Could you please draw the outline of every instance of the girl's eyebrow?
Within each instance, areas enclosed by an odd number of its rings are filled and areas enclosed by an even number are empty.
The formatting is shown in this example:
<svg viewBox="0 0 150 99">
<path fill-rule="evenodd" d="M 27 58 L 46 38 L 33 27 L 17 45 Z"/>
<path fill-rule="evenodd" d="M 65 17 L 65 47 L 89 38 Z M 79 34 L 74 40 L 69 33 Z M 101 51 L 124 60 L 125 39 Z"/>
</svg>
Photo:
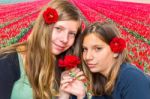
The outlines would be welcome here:
<svg viewBox="0 0 150 99">
<path fill-rule="evenodd" d="M 54 27 L 61 27 L 63 29 L 67 29 L 63 26 L 61 25 L 57 25 Z M 74 30 L 69 32 L 75 32 L 76 33 L 78 31 Z"/>
<path fill-rule="evenodd" d="M 71 31 L 69 32 L 77 33 L 77 31 Z"/>
<path fill-rule="evenodd" d="M 94 47 L 102 47 L 104 45 L 96 44 L 95 43 Z"/>
<path fill-rule="evenodd" d="M 96 44 L 91 46 L 94 48 L 97 47 L 103 47 L 105 45 L 100 45 Z M 88 48 L 84 45 L 83 45 L 80 47 L 86 48 Z"/>
<path fill-rule="evenodd" d="M 65 29 L 65 27 L 61 25 L 56 25 L 56 27 L 60 27 L 64 29 Z"/>
</svg>

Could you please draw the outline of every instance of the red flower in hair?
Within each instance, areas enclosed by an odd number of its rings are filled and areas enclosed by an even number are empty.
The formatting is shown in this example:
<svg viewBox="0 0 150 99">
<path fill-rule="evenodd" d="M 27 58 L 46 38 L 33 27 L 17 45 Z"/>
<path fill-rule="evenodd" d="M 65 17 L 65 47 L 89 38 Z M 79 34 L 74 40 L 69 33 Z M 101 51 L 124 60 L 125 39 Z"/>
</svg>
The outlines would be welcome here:
<svg viewBox="0 0 150 99">
<path fill-rule="evenodd" d="M 47 24 L 51 24 L 57 22 L 58 20 L 58 14 L 56 10 L 52 8 L 51 9 L 50 7 L 45 10 L 47 11 L 44 11 L 43 16 L 44 19 Z"/>
<path fill-rule="evenodd" d="M 114 37 L 110 43 L 110 46 L 111 50 L 115 53 L 119 53 L 123 51 L 126 46 L 126 44 L 125 40 L 121 38 L 115 37 L 115 39 Z"/>
<path fill-rule="evenodd" d="M 66 69 L 70 69 L 76 67 L 79 63 L 80 65 L 80 59 L 76 56 L 70 55 L 68 55 L 63 58 L 65 59 L 59 59 L 58 61 L 59 67 L 65 67 Z"/>
</svg>

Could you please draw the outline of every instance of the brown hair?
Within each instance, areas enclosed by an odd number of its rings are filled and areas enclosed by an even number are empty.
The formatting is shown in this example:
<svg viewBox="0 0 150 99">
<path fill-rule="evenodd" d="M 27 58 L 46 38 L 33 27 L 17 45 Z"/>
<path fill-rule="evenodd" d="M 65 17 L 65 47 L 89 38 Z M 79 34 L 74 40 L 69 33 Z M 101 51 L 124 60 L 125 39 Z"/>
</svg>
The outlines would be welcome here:
<svg viewBox="0 0 150 99">
<path fill-rule="evenodd" d="M 99 73 L 91 73 L 88 69 L 83 60 L 83 63 L 82 61 L 83 67 L 82 67 L 83 69 L 90 79 L 90 83 L 91 83 L 93 87 L 92 87 L 94 95 L 101 95 L 108 94 L 110 95 L 112 93 L 117 77 L 120 67 L 120 65 L 124 62 L 129 62 L 129 59 L 127 55 L 127 50 L 125 49 L 124 48 L 123 52 L 119 53 L 118 57 L 117 58 L 116 62 L 109 73 L 109 75 L 107 77 Z M 84 31 L 81 36 L 80 48 L 82 48 L 83 41 L 85 37 L 86 36 L 93 33 L 95 34 L 102 40 L 109 45 L 111 40 L 113 39 L 111 38 L 117 37 L 121 37 L 120 31 L 118 29 L 114 24 L 106 23 L 102 23 L 96 22 L 92 24 L 87 27 Z M 82 51 L 82 49 L 80 49 L 81 53 Z M 80 54 L 82 57 L 82 53 Z"/>
<path fill-rule="evenodd" d="M 54 94 L 55 96 L 58 92 L 59 87 L 59 83 L 60 73 L 55 72 L 58 71 L 59 71 L 56 65 L 57 59 L 57 57 L 55 58 L 52 53 L 51 50 L 51 42 L 52 28 L 54 24 L 47 25 L 44 21 L 43 17 L 43 13 L 47 7 L 50 7 L 56 9 L 56 12 L 57 10 L 59 16 L 59 20 L 57 21 L 71 20 L 78 21 L 79 23 L 79 27 L 77 33 L 75 42 L 76 42 L 77 38 L 81 31 L 81 19 L 83 16 L 75 6 L 66 0 L 51 0 L 51 2 L 43 8 L 38 17 L 36 21 L 30 36 L 29 37 L 26 41 L 22 43 L 18 43 L 0 50 L 0 53 L 8 53 L 17 51 L 26 53 L 25 64 L 25 70 L 32 88 L 33 90 L 34 99 L 51 99 Z M 74 42 L 74 45 L 68 50 L 60 55 L 58 56 L 60 57 L 66 54 L 70 53 L 74 53 L 73 50 L 75 44 Z M 16 50 L 19 48 L 21 48 L 21 50 Z"/>
</svg>

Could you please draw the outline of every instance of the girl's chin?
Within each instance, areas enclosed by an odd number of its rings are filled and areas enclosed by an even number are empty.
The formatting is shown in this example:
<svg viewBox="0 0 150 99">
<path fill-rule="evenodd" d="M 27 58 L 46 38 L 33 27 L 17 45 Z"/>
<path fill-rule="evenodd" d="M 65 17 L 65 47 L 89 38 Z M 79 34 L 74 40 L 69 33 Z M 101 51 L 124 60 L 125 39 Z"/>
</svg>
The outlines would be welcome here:
<svg viewBox="0 0 150 99">
<path fill-rule="evenodd" d="M 53 55 L 58 55 L 62 53 L 62 51 L 54 50 L 52 51 Z"/>
</svg>

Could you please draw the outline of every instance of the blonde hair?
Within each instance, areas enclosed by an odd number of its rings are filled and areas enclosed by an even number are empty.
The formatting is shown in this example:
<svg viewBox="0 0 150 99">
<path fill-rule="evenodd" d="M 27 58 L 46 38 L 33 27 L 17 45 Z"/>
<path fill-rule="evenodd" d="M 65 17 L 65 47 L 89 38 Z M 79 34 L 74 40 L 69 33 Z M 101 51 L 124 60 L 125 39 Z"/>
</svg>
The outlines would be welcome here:
<svg viewBox="0 0 150 99">
<path fill-rule="evenodd" d="M 112 92 L 114 88 L 115 84 L 118 74 L 118 73 L 120 69 L 120 65 L 124 62 L 130 62 L 130 61 L 127 55 L 127 51 L 125 48 L 122 53 L 119 53 L 118 57 L 116 59 L 115 63 L 112 68 L 107 77 L 99 73 L 91 73 L 88 69 L 86 65 L 83 60 L 82 58 L 83 67 L 82 65 L 82 67 L 86 74 L 89 76 L 91 85 L 93 86 L 93 91 L 94 95 L 102 95 L 106 94 L 110 95 Z M 82 48 L 83 40 L 86 35 L 94 33 L 102 40 L 109 45 L 112 39 L 112 38 L 117 37 L 121 37 L 120 31 L 118 29 L 114 24 L 106 23 L 102 23 L 96 22 L 92 24 L 87 27 L 84 31 L 81 36 L 80 48 Z M 79 51 L 83 52 L 81 50 Z M 82 52 L 81 54 L 82 57 Z"/>
<path fill-rule="evenodd" d="M 50 99 L 54 96 L 58 94 L 59 86 L 59 81 L 58 81 L 56 76 L 58 76 L 56 72 L 56 65 L 57 57 L 53 56 L 52 52 L 51 51 L 52 47 L 51 46 L 51 42 L 52 28 L 54 24 L 47 25 L 44 21 L 43 16 L 43 12 L 49 7 L 53 8 L 57 11 L 59 16 L 59 20 L 57 21 L 72 20 L 79 22 L 78 35 L 77 33 L 76 40 L 81 30 L 81 19 L 83 16 L 75 6 L 66 0 L 51 0 L 51 2 L 43 8 L 38 17 L 36 21 L 32 31 L 29 37 L 26 41 L 22 43 L 18 43 L 0 50 L 0 53 L 9 53 L 17 51 L 20 52 L 24 52 L 26 53 L 25 64 L 25 70 L 27 75 L 33 91 L 34 99 Z M 73 45 L 70 49 L 71 51 L 67 50 L 69 51 L 63 52 L 65 53 L 74 52 L 72 51 L 73 49 L 74 48 Z M 18 49 L 20 46 L 24 48 L 20 50 L 18 50 Z M 60 54 L 63 55 L 65 54 Z"/>
</svg>

